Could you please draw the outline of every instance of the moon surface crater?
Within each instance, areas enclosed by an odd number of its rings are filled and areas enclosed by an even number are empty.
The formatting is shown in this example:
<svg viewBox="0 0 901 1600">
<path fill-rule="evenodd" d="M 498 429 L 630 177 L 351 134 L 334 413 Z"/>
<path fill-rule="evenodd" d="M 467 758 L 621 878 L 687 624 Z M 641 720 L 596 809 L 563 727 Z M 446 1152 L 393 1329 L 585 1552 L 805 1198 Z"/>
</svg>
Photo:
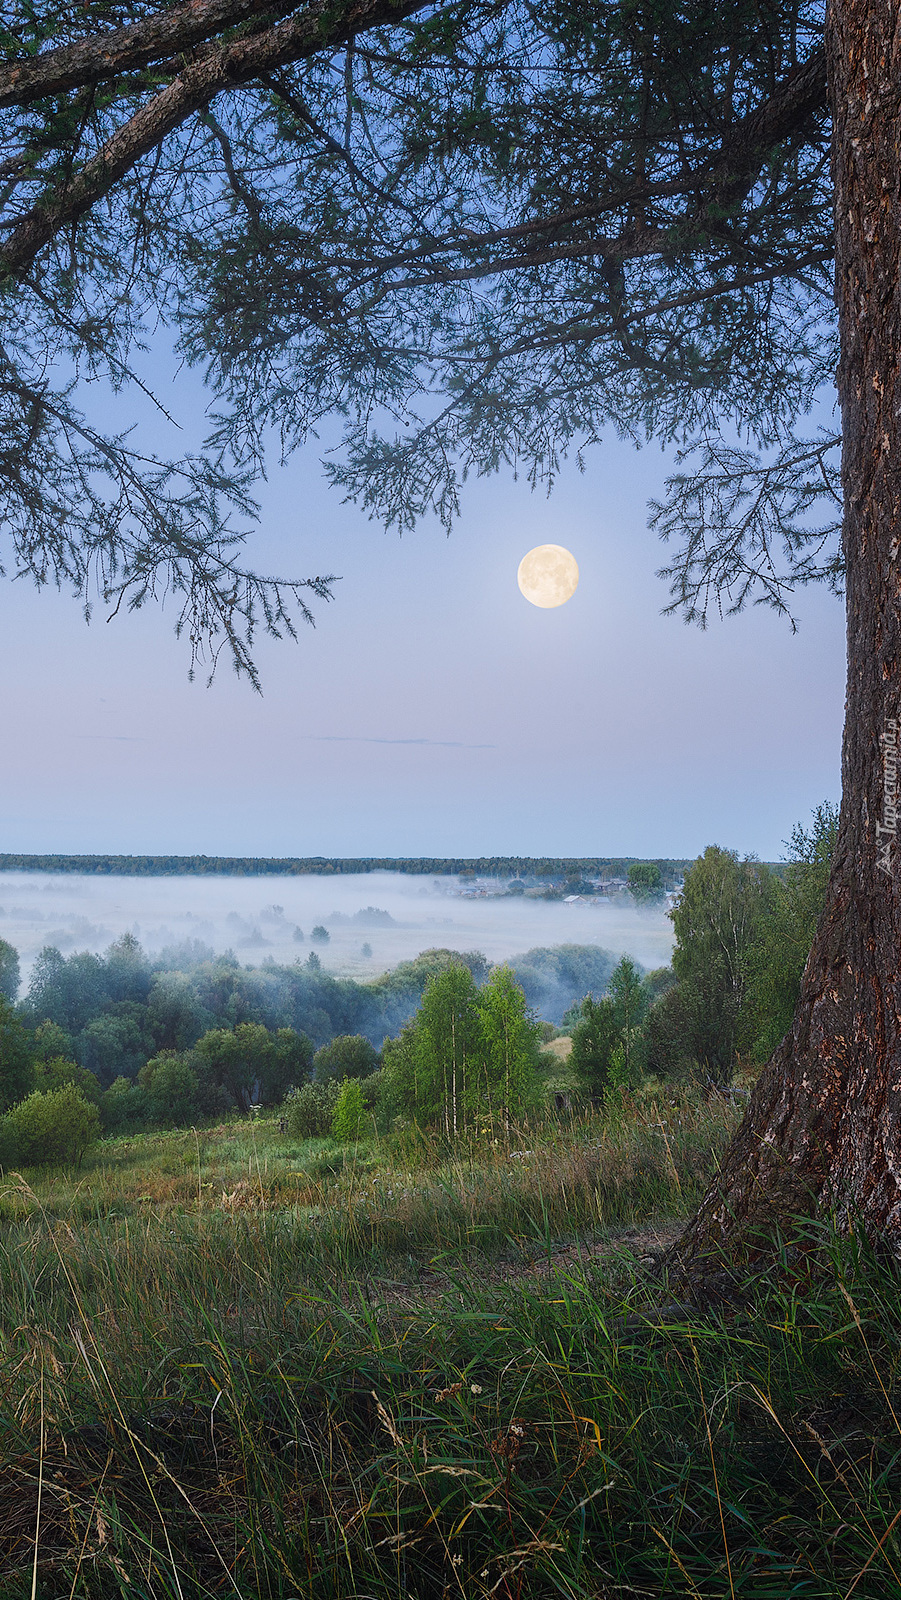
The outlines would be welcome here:
<svg viewBox="0 0 901 1600">
<path fill-rule="evenodd" d="M 554 544 L 544 544 L 531 549 L 520 562 L 517 575 L 518 586 L 526 599 L 535 606 L 546 608 L 558 607 L 570 599 L 578 586 L 580 570 L 572 553 L 564 547 Z"/>
</svg>

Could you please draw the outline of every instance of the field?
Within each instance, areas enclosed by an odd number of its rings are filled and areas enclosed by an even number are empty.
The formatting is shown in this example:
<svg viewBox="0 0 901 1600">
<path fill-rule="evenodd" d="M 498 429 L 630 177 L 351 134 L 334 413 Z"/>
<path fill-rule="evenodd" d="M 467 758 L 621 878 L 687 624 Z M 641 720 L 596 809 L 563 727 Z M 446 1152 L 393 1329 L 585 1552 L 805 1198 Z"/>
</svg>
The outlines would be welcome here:
<svg viewBox="0 0 901 1600">
<path fill-rule="evenodd" d="M 661 1248 L 693 1205 L 739 1113 L 731 1103 L 686 1091 L 624 1104 L 583 1122 L 540 1128 L 452 1153 L 412 1133 L 341 1150 L 327 1140 L 291 1144 L 271 1119 L 102 1143 L 80 1173 L 7 1175 L 0 1197 L 2 1448 L 0 1455 L 0 1595 L 7 1596 L 255 1597 L 628 1596 L 900 1596 L 897 1284 L 891 1270 L 822 1229 L 767 1282 L 752 1280 L 681 1302 L 660 1278 Z"/>
</svg>

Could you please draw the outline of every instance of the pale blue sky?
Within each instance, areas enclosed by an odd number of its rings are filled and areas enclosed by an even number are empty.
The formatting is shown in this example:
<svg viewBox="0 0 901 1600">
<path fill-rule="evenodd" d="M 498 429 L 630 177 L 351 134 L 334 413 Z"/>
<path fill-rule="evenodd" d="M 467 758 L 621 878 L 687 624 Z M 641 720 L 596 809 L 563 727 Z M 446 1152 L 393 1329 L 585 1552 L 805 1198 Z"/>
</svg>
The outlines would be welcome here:
<svg viewBox="0 0 901 1600">
<path fill-rule="evenodd" d="M 105 623 L 101 608 L 88 629 L 70 597 L 0 583 L 0 664 L 5 688 L 0 715 L 7 770 L 0 806 L 0 850 L 295 855 L 616 854 L 692 856 L 711 841 L 776 859 L 793 824 L 822 799 L 838 797 L 844 654 L 843 608 L 824 591 L 799 596 L 800 634 L 760 607 L 701 631 L 660 615 L 668 591 L 654 575 L 666 552 L 646 527 L 646 498 L 662 489 L 666 459 L 613 440 L 591 454 L 585 475 L 569 466 L 550 500 L 506 475 L 466 486 L 460 523 L 449 540 L 434 524 L 398 539 L 347 506 L 322 483 L 314 450 L 273 473 L 251 559 L 289 574 L 340 573 L 332 605 L 317 604 L 317 629 L 302 628 L 299 644 L 260 642 L 263 699 L 222 664 L 212 689 L 187 680 L 187 648 L 171 636 L 175 611 L 155 607 Z M 529 606 L 516 587 L 516 566 L 529 547 L 549 540 L 572 548 L 582 575 L 574 600 L 555 611 Z M 197 408 L 194 381 L 183 376 L 165 398 L 177 411 Z"/>
</svg>

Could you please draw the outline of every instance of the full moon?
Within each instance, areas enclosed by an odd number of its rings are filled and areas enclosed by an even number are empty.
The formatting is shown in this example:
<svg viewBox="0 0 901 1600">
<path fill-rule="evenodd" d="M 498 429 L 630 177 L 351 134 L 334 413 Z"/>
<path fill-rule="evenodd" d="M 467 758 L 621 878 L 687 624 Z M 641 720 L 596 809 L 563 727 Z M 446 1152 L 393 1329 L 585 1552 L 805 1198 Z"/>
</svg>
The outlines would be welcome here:
<svg viewBox="0 0 901 1600">
<path fill-rule="evenodd" d="M 570 599 L 578 586 L 579 570 L 575 559 L 569 550 L 556 544 L 545 544 L 534 548 L 525 555 L 519 565 L 517 577 L 518 585 L 525 598 L 534 605 L 544 608 L 558 607 Z"/>
</svg>

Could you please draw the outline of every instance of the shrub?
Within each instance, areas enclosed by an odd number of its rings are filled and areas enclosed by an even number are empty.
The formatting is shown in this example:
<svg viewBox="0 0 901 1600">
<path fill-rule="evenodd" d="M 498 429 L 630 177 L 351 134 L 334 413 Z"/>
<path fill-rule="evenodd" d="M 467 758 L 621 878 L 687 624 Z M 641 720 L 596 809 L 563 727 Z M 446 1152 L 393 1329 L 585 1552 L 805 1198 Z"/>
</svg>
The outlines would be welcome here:
<svg viewBox="0 0 901 1600">
<path fill-rule="evenodd" d="M 56 1057 L 35 1063 L 35 1088 L 45 1092 L 55 1090 L 69 1084 L 77 1087 L 87 1101 L 94 1104 L 99 1104 L 101 1097 L 101 1087 L 97 1076 L 90 1070 L 64 1058 Z"/>
<path fill-rule="evenodd" d="M 100 1116 L 96 1106 L 88 1103 L 76 1085 L 66 1084 L 55 1090 L 34 1092 L 7 1113 L 3 1120 L 3 1153 L 7 1165 L 13 1160 L 25 1166 L 44 1164 L 79 1165 L 87 1148 L 100 1134 Z"/>
<path fill-rule="evenodd" d="M 328 1135 L 331 1131 L 332 1119 L 338 1098 L 338 1084 L 333 1081 L 325 1084 L 307 1083 L 290 1091 L 283 1104 L 282 1113 L 287 1132 L 297 1139 Z"/>
<path fill-rule="evenodd" d="M 332 1118 L 331 1131 L 334 1137 L 341 1142 L 350 1142 L 359 1139 L 364 1116 L 364 1109 L 362 1089 L 359 1079 L 347 1077 L 341 1084 Z"/>
</svg>

